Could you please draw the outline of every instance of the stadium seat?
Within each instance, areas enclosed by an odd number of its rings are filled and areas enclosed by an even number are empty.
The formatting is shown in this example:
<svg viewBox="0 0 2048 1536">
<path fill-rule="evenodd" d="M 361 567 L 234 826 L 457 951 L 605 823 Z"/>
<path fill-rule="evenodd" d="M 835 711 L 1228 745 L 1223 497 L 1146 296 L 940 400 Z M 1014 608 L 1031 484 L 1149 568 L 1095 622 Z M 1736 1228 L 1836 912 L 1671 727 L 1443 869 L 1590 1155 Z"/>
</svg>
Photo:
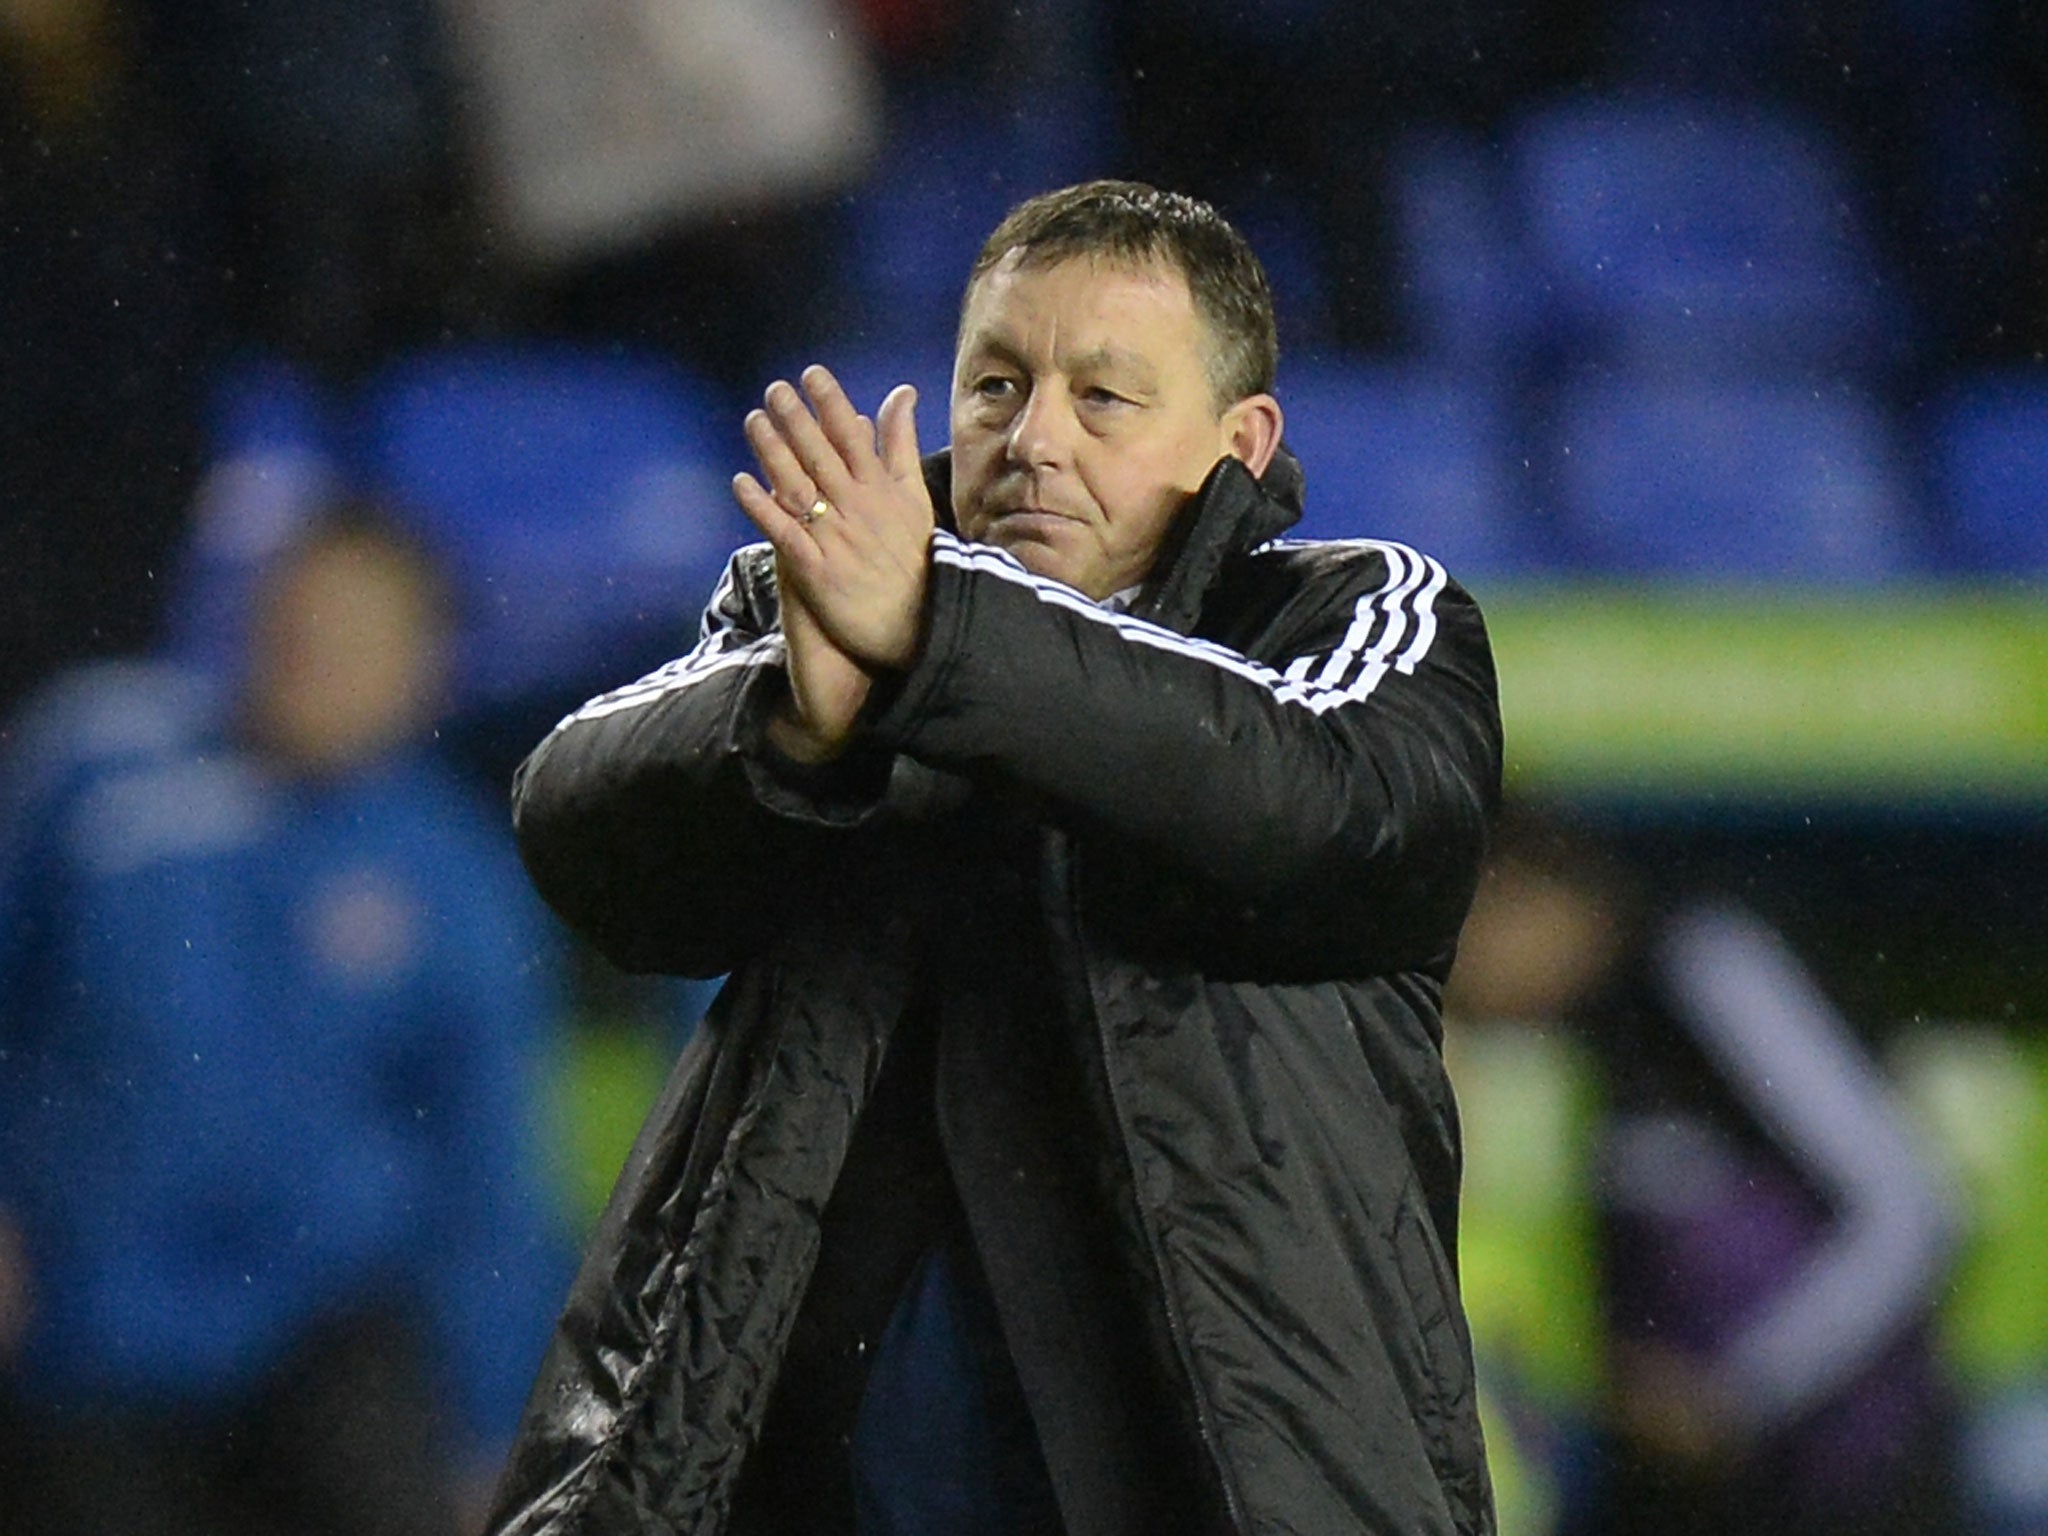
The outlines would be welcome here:
<svg viewBox="0 0 2048 1536">
<path fill-rule="evenodd" d="M 1979 375 L 1960 382 L 1933 412 L 1929 460 L 1938 514 L 1951 552 L 1963 567 L 1988 574 L 2048 578 L 2048 383 L 2036 369 Z"/>
<path fill-rule="evenodd" d="M 1296 532 L 1311 537 L 1386 537 L 1409 543 L 1438 558 L 1460 579 L 1526 572 L 1544 563 L 1518 498 L 1507 409 L 1494 393 L 1435 367 L 1380 363 L 1323 362 L 1284 362 L 1277 391 L 1285 413 L 1284 442 L 1302 461 L 1306 477 L 1306 513 Z"/>
<path fill-rule="evenodd" d="M 462 706 L 484 708 L 632 675 L 693 641 L 696 616 L 730 550 L 751 535 L 731 499 L 728 476 L 742 461 L 727 407 L 704 385 L 661 359 L 611 350 L 534 344 L 428 350 L 397 361 L 369 385 L 362 400 L 366 472 L 449 558 L 464 606 L 459 689 Z"/>
<path fill-rule="evenodd" d="M 1888 418 L 1867 399 L 1843 390 L 1820 391 L 1792 382 L 1609 377 L 1567 386 L 1544 435 L 1559 528 L 1585 567 L 1610 573 L 1743 582 L 1866 583 L 1911 574 L 1921 567 L 1913 498 Z"/>
<path fill-rule="evenodd" d="M 1503 174 L 1496 155 L 1476 133 L 1437 130 L 1409 132 L 1395 147 L 1389 166 L 1390 212 L 1400 315 L 1422 354 L 1454 365 L 1507 374 L 1530 363 L 1543 343 L 1547 309 L 1542 289 L 1504 207 Z"/>
<path fill-rule="evenodd" d="M 1322 343 L 1330 334 L 1331 283 L 1335 274 L 1327 270 L 1323 236 L 1308 200 L 1276 186 L 1250 188 L 1242 195 L 1219 202 L 1218 207 L 1246 239 L 1264 267 L 1273 299 L 1282 352 Z"/>
<path fill-rule="evenodd" d="M 829 367 L 860 411 L 873 416 L 890 389 L 906 381 L 918 388 L 916 417 L 921 447 L 926 453 L 947 443 L 953 351 L 949 341 L 893 346 L 854 343 L 823 343 L 800 362 L 794 362 L 784 376 L 795 380 L 797 370 L 813 359 Z"/>
<path fill-rule="evenodd" d="M 1572 351 L 1633 371 L 1661 370 L 1749 374 L 1877 369 L 1904 350 L 1904 321 L 1866 246 L 1857 198 L 1827 140 L 1806 121 L 1757 105 L 1696 97 L 1628 103 L 1609 99 L 1573 100 L 1539 109 L 1516 126 L 1511 149 L 1516 195 L 1538 277 L 1549 287 Z"/>
<path fill-rule="evenodd" d="M 890 101 L 884 147 L 870 178 L 848 199 L 854 234 L 850 253 L 860 299 L 847 339 L 878 344 L 951 342 L 956 325 L 963 281 L 986 236 L 1016 203 L 1036 193 L 1099 173 L 1108 131 L 1106 106 L 1081 87 L 1049 88 L 1019 102 L 992 101 L 954 81 L 894 90 Z"/>
</svg>

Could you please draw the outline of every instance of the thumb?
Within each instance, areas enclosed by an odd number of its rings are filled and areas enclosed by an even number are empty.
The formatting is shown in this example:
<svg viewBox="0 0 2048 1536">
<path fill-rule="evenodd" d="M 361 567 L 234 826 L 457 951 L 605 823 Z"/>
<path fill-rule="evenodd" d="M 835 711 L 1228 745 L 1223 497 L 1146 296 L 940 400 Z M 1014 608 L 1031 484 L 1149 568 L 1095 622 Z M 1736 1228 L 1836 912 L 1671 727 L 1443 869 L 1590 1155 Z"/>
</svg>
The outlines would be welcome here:
<svg viewBox="0 0 2048 1536">
<path fill-rule="evenodd" d="M 907 383 L 898 385 L 889 392 L 878 412 L 878 433 L 881 456 L 887 472 L 896 477 L 914 477 L 919 473 L 920 457 L 914 415 L 918 396 L 915 387 Z"/>
</svg>

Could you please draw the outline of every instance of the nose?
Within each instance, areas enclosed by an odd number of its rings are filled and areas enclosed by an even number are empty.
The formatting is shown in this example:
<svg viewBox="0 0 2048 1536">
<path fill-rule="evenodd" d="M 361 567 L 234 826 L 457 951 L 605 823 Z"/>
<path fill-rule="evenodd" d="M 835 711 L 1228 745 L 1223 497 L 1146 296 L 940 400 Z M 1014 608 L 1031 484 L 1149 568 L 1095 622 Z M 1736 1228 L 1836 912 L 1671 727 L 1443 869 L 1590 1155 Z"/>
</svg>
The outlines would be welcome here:
<svg viewBox="0 0 2048 1536">
<path fill-rule="evenodd" d="M 1073 433 L 1078 425 L 1071 400 L 1057 380 L 1035 382 L 1010 423 L 1006 449 L 1012 462 L 1032 469 L 1064 465 L 1070 458 Z"/>
</svg>

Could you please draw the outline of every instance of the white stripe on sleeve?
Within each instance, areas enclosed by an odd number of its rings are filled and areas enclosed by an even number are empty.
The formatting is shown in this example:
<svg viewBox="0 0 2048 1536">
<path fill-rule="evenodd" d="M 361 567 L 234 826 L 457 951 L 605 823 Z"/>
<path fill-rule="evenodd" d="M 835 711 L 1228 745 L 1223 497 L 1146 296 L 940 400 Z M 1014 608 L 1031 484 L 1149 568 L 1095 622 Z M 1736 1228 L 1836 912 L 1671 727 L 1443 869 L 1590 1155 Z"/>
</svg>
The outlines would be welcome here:
<svg viewBox="0 0 2048 1536">
<path fill-rule="evenodd" d="M 561 720 L 555 729 L 632 710 L 691 686 L 733 666 L 780 663 L 786 654 L 780 633 L 748 640 L 735 626 L 734 599 L 742 550 L 727 564 L 700 619 L 698 644 L 688 653 L 660 667 L 645 676 L 586 702 Z"/>
<path fill-rule="evenodd" d="M 1389 565 L 1387 578 L 1378 589 L 1359 598 L 1344 639 L 1327 655 L 1298 656 L 1277 670 L 1214 643 L 1182 635 L 1148 622 L 1103 609 L 1064 584 L 1033 574 L 1005 550 L 964 542 L 941 530 L 934 535 L 932 554 L 936 563 L 998 578 L 1023 587 L 1040 601 L 1106 625 L 1126 641 L 1199 660 L 1260 685 L 1281 702 L 1302 707 L 1316 714 L 1369 697 L 1389 670 L 1410 674 L 1426 655 L 1438 630 L 1433 604 L 1449 578 L 1440 564 L 1403 545 L 1377 541 L 1352 541 L 1380 551 Z"/>
<path fill-rule="evenodd" d="M 642 679 L 589 701 L 560 722 L 564 725 L 594 720 L 638 708 L 687 688 L 731 667 L 779 663 L 785 654 L 780 634 L 755 641 L 742 641 L 734 631 L 722 631 L 688 655 L 667 664 Z"/>
</svg>

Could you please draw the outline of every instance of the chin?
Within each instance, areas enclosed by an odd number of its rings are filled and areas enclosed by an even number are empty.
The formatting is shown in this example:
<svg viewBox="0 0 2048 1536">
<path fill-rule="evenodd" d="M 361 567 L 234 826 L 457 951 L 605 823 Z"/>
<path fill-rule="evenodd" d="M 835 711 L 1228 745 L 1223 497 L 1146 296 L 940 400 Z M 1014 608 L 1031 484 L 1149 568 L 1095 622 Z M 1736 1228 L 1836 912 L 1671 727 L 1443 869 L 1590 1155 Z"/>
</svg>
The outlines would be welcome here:
<svg viewBox="0 0 2048 1536">
<path fill-rule="evenodd" d="M 1007 553 L 1033 574 L 1074 586 L 1076 571 L 1074 562 L 1055 545 L 1015 529 L 991 529 L 984 542 Z"/>
<path fill-rule="evenodd" d="M 999 537 L 987 541 L 992 545 L 1003 550 L 1034 574 L 1064 581 L 1068 580 L 1067 565 L 1056 550 L 1037 540 Z"/>
<path fill-rule="evenodd" d="M 1057 581 L 1092 598 L 1097 597 L 1090 579 L 1098 574 L 1091 563 L 1092 546 L 1079 537 L 1077 520 L 1056 514 L 1011 513 L 990 521 L 976 541 L 1004 550 L 1034 575 Z"/>
</svg>

